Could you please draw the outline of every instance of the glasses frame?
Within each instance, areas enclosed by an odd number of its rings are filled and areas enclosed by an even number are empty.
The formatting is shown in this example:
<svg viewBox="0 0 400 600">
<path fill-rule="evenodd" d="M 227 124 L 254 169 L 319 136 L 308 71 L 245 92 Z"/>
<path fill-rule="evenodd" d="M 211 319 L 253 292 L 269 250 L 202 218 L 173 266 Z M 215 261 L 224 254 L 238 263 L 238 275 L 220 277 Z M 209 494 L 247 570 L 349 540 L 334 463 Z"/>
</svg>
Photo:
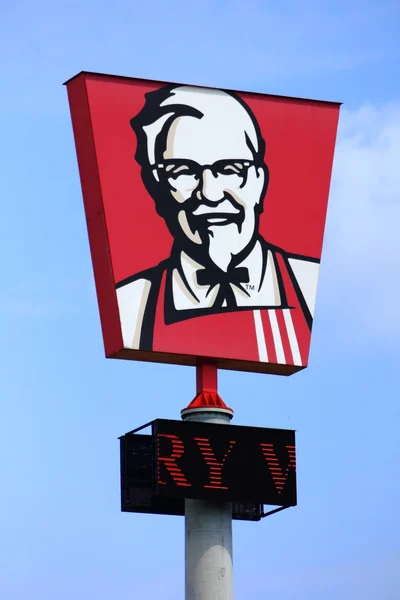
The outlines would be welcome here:
<svg viewBox="0 0 400 600">
<path fill-rule="evenodd" d="M 229 176 L 236 175 L 242 178 L 247 178 L 247 171 L 253 166 L 257 167 L 258 165 L 257 161 L 246 159 L 223 159 L 216 161 L 212 164 L 206 164 L 202 165 L 190 159 L 168 159 L 151 167 L 162 173 L 164 178 L 176 179 L 178 175 L 173 175 L 166 170 L 168 166 L 189 166 L 190 174 L 195 176 L 200 181 L 206 170 L 210 170 L 215 177 L 221 175 Z M 242 166 L 242 173 L 225 173 L 221 172 L 221 169 L 229 165 L 235 165 L 235 163 Z M 185 171 L 182 171 L 180 174 L 185 175 Z"/>
</svg>

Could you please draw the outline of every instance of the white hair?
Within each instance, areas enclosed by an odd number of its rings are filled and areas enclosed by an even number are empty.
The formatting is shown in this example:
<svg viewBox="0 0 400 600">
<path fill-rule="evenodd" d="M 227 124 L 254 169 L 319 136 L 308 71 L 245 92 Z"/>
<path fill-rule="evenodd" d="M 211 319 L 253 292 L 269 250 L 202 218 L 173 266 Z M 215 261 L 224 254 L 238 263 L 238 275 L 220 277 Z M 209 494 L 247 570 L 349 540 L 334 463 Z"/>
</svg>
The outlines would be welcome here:
<svg viewBox="0 0 400 600">
<path fill-rule="evenodd" d="M 254 118 L 247 107 L 236 97 L 229 93 L 219 90 L 187 86 L 180 86 L 170 89 L 167 97 L 158 105 L 163 111 L 152 123 L 147 120 L 147 124 L 140 124 L 146 137 L 146 152 L 149 165 L 154 165 L 156 161 L 156 154 L 155 150 L 157 139 L 167 122 L 186 115 L 186 111 L 182 112 L 176 109 L 188 107 L 193 110 L 199 118 L 211 115 L 216 124 L 226 125 L 230 128 L 244 132 L 248 144 L 254 154 L 258 154 L 264 149 L 260 149 L 260 133 Z M 170 105 L 172 111 L 167 111 Z M 218 131 L 216 131 L 216 140 L 218 137 Z M 137 125 L 133 128 L 137 131 Z"/>
</svg>

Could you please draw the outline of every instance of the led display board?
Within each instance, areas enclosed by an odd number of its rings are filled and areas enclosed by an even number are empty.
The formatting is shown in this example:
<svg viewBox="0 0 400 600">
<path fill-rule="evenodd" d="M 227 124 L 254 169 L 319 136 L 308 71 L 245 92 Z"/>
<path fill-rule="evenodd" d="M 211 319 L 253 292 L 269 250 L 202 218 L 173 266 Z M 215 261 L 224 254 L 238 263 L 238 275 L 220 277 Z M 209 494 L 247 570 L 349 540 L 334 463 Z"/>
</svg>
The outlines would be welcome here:
<svg viewBox="0 0 400 600">
<path fill-rule="evenodd" d="M 287 506 L 296 506 L 296 476 L 295 431 L 274 429 L 158 419 L 152 422 L 152 434 L 129 433 L 121 437 L 121 477 L 123 510 L 134 510 L 138 512 L 157 512 L 169 514 L 183 514 L 183 499 L 191 498 L 227 501 L 243 505 L 241 509 L 236 508 L 236 513 L 248 514 L 256 519 L 260 505 Z"/>
<path fill-rule="evenodd" d="M 110 357 L 194 365 L 198 357 L 213 359 L 218 367 L 289 375 L 307 366 L 339 109 L 335 103 L 224 90 L 81 72 L 67 83 L 106 355 Z"/>
</svg>

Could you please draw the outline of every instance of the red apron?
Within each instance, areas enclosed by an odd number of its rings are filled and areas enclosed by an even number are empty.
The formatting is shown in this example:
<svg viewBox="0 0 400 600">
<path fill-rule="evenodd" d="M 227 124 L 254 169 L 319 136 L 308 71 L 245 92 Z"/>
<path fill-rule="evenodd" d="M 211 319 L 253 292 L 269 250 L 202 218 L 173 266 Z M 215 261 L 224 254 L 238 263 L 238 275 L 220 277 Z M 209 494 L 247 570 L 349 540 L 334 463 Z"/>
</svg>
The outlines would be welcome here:
<svg viewBox="0 0 400 600">
<path fill-rule="evenodd" d="M 282 255 L 276 253 L 277 266 L 280 272 L 287 299 L 287 307 L 283 308 L 279 307 L 267 309 L 243 309 L 232 312 L 195 316 L 188 319 L 167 325 L 164 319 L 164 306 L 167 271 L 163 272 L 159 291 L 154 324 L 153 350 L 157 352 L 197 355 L 210 358 L 214 357 L 246 361 L 259 361 L 280 364 L 303 366 L 307 365 L 310 340 L 310 331 L 290 274 Z"/>
</svg>

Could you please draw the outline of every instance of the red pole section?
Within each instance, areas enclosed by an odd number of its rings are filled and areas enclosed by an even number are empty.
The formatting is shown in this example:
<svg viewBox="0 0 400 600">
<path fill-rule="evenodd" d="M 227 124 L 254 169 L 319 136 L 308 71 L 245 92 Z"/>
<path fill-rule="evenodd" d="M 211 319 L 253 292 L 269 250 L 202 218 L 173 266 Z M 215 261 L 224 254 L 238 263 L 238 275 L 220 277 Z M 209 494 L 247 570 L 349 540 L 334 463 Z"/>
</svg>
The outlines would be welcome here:
<svg viewBox="0 0 400 600">
<path fill-rule="evenodd" d="M 206 392 L 217 393 L 218 387 L 218 378 L 217 365 L 213 363 L 209 362 L 202 362 L 196 366 L 196 394 L 200 394 L 206 391 Z"/>
<path fill-rule="evenodd" d="M 188 406 L 181 411 L 182 418 L 187 418 L 189 414 L 205 411 L 214 411 L 225 413 L 232 417 L 233 415 L 233 410 L 227 406 L 219 395 L 217 389 L 217 367 L 216 363 L 203 360 L 196 365 L 196 396 Z"/>
</svg>

